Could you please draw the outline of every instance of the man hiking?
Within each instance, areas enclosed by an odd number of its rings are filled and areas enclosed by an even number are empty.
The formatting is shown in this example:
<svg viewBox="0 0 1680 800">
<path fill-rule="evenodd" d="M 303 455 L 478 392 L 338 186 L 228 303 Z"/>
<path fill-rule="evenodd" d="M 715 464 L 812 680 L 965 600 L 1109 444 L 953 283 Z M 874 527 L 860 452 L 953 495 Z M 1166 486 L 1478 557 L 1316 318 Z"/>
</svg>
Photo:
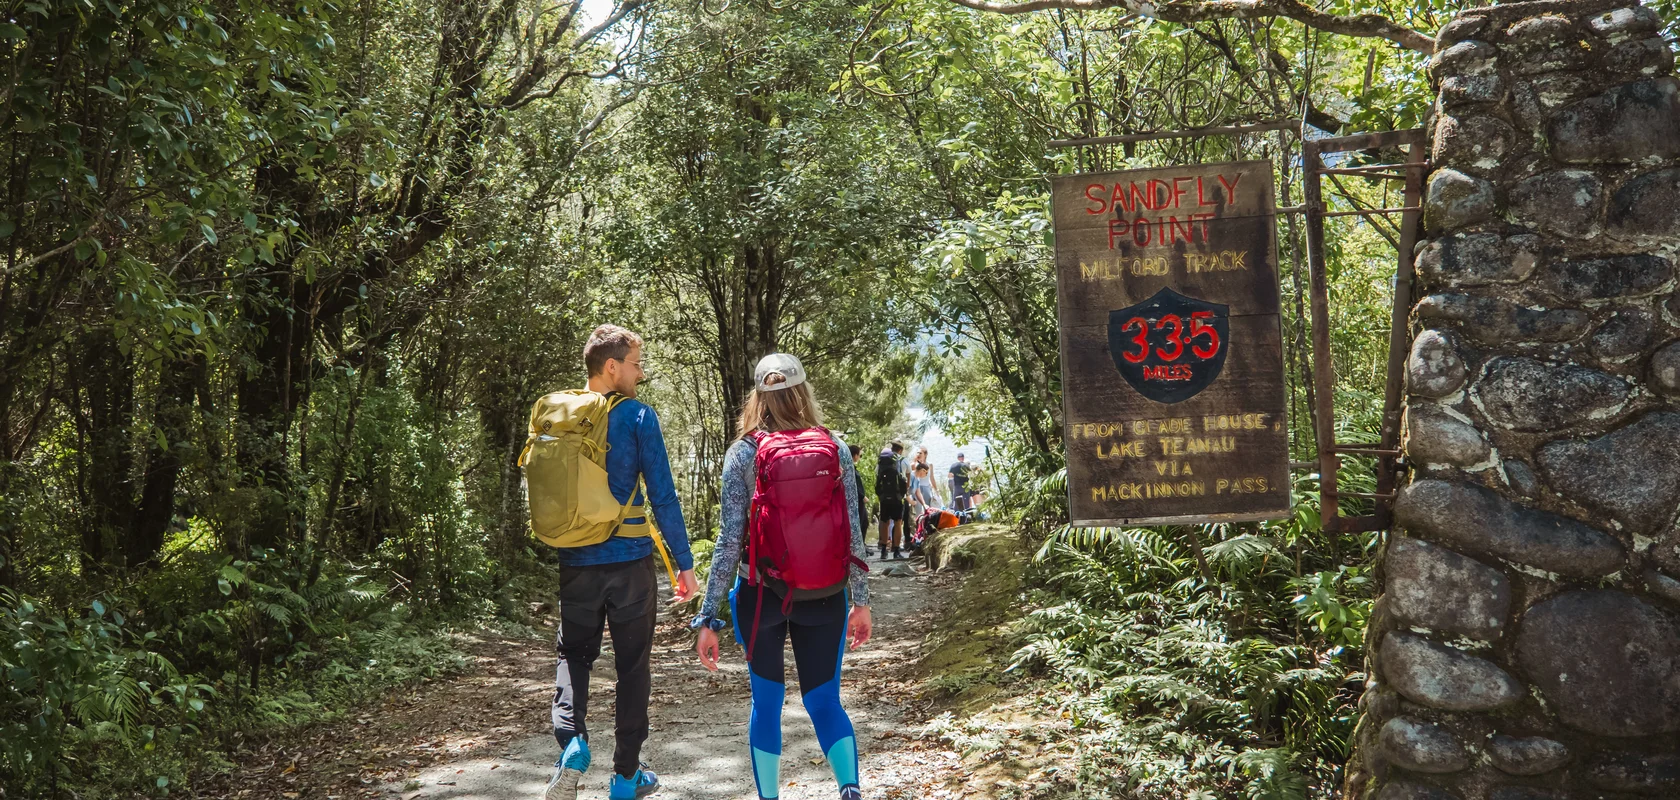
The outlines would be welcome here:
<svg viewBox="0 0 1680 800">
<path fill-rule="evenodd" d="M 857 501 L 856 505 L 861 526 L 866 532 L 868 527 L 870 518 L 869 506 L 867 500 L 867 494 L 861 483 L 861 478 L 856 478 L 855 465 L 861 462 L 862 448 L 855 444 L 847 444 L 848 450 L 854 465 L 854 474 L 857 491 Z M 864 552 L 867 556 L 867 547 Z"/>
<path fill-rule="evenodd" d="M 967 511 L 970 507 L 970 495 L 968 491 L 971 475 L 971 466 L 966 462 L 964 454 L 958 453 L 956 457 L 956 462 L 949 470 L 953 508 L 958 511 Z"/>
<path fill-rule="evenodd" d="M 907 509 L 908 481 L 904 475 L 902 454 L 905 446 L 900 442 L 894 440 L 888 448 L 883 449 L 878 456 L 875 488 L 879 509 L 879 558 L 887 561 L 890 546 L 893 558 L 901 558 L 901 540 L 906 531 L 905 517 Z"/>
<path fill-rule="evenodd" d="M 675 602 L 685 601 L 698 591 L 688 539 L 658 419 L 652 409 L 634 399 L 643 376 L 641 337 L 615 325 L 602 325 L 591 334 L 583 350 L 589 390 L 607 398 L 604 469 L 618 517 L 606 521 L 611 533 L 597 543 L 559 548 L 560 622 L 556 643 L 558 657 L 552 709 L 553 731 L 562 750 L 544 800 L 576 800 L 579 780 L 591 763 L 590 741 L 585 723 L 591 670 L 600 653 L 604 628 L 611 633 L 617 681 L 614 768 L 609 797 L 613 800 L 629 800 L 649 794 L 659 786 L 657 776 L 640 763 L 640 751 L 649 733 L 650 656 L 658 609 L 654 547 L 644 504 L 650 504 L 662 540 L 680 570 L 674 588 Z M 533 486 L 533 522 L 539 509 Z M 539 426 L 533 414 L 533 440 Z"/>
</svg>

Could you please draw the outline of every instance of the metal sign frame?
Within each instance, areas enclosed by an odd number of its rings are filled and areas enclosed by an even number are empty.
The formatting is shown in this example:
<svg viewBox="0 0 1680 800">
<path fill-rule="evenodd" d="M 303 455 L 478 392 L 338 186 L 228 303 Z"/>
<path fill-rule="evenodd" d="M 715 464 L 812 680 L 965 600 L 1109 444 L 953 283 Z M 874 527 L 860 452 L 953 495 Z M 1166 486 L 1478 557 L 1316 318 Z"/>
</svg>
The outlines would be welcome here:
<svg viewBox="0 0 1680 800">
<path fill-rule="evenodd" d="M 1389 526 L 1401 455 L 1399 447 L 1401 405 L 1416 244 L 1420 236 L 1424 177 L 1428 171 L 1426 129 L 1419 128 L 1395 131 L 1302 141 L 1305 233 L 1310 274 L 1315 425 L 1321 498 L 1320 515 L 1325 532 L 1384 531 Z M 1378 443 L 1340 443 L 1335 440 L 1334 372 L 1329 333 L 1329 297 L 1324 238 L 1324 219 L 1333 216 L 1390 214 L 1401 213 L 1383 413 Z M 1338 212 L 1328 212 L 1322 197 L 1322 176 L 1344 174 L 1405 181 L 1402 207 Z M 1343 492 L 1338 489 L 1338 473 L 1342 455 L 1374 456 L 1377 461 L 1376 493 Z M 1322 155 L 1403 146 L 1408 150 L 1406 162 L 1334 169 L 1325 166 Z M 1342 518 L 1338 501 L 1345 496 L 1376 501 L 1374 514 Z"/>
</svg>

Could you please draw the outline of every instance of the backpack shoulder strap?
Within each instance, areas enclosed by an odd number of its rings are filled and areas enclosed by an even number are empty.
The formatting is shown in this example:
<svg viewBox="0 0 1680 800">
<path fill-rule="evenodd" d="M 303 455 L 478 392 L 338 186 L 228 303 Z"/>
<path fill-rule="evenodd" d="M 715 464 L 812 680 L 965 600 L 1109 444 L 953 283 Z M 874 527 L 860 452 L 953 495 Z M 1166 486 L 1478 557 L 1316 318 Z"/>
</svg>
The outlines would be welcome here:
<svg viewBox="0 0 1680 800">
<path fill-rule="evenodd" d="M 617 408 L 621 404 L 631 398 L 617 392 L 609 392 L 603 396 L 605 407 L 603 414 L 603 418 Z"/>
<path fill-rule="evenodd" d="M 753 473 L 756 483 L 761 487 L 764 481 L 762 470 L 765 465 L 760 459 L 763 455 L 763 444 L 770 434 L 761 430 L 756 430 L 743 436 L 742 439 L 751 443 L 754 449 L 753 460 L 754 458 Z"/>
<path fill-rule="evenodd" d="M 629 398 L 615 390 L 603 395 L 605 408 L 599 412 L 601 423 L 599 428 L 604 453 L 612 448 L 606 440 L 608 419 L 612 411 L 620 404 Z M 645 503 L 646 499 L 641 477 L 638 475 L 636 482 L 632 487 L 627 501 L 621 505 L 618 518 L 609 534 L 609 538 L 616 537 L 625 520 L 628 518 L 638 493 L 642 493 Z M 652 536 L 656 541 L 659 537 L 657 533 Z"/>
</svg>

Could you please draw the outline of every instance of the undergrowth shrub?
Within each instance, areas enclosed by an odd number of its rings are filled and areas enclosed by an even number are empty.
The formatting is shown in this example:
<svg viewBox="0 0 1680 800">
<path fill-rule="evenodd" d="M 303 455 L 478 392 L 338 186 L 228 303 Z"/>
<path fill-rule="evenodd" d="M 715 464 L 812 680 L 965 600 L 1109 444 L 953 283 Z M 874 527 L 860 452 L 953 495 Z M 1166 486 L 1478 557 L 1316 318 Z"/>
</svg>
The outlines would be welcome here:
<svg viewBox="0 0 1680 800">
<path fill-rule="evenodd" d="M 1338 541 L 1319 532 L 1312 475 L 1297 482 L 1295 515 L 1285 521 L 1252 525 L 1209 525 L 1187 528 L 1060 529 L 1044 540 L 1035 557 L 1028 584 L 1038 587 L 1031 611 L 1021 623 L 1025 643 L 1015 654 L 1011 670 L 1033 670 L 1064 688 L 1059 703 L 1080 737 L 1082 797 L 1186 799 L 1240 797 L 1268 800 L 1332 797 L 1347 753 L 1363 676 L 1363 635 L 1372 600 L 1367 566 L 1376 538 Z M 1190 534 L 1203 545 L 1199 560 Z"/>
<path fill-rule="evenodd" d="M 56 615 L 23 598 L 0 592 L 0 672 L 6 679 L 0 682 L 0 783 L 24 797 L 50 795 L 83 755 L 111 750 L 147 750 L 195 732 L 217 690 L 196 676 L 182 673 L 157 649 L 161 639 L 156 631 L 137 632 L 123 613 L 96 599 L 81 613 Z M 152 781 L 155 788 L 167 788 L 169 779 L 160 775 Z"/>
<path fill-rule="evenodd" d="M 207 553 L 187 553 L 171 569 L 149 572 L 122 595 L 104 594 L 76 612 L 54 611 L 31 599 L 0 595 L 0 787 L 6 797 L 74 796 L 87 799 L 167 795 L 190 778 L 228 766 L 227 754 L 250 737 L 331 718 L 391 688 L 463 669 L 469 661 L 452 640 L 448 619 L 482 631 L 491 607 L 425 615 L 403 597 L 402 581 L 374 581 L 371 569 L 335 560 L 258 551 L 245 560 Z"/>
</svg>

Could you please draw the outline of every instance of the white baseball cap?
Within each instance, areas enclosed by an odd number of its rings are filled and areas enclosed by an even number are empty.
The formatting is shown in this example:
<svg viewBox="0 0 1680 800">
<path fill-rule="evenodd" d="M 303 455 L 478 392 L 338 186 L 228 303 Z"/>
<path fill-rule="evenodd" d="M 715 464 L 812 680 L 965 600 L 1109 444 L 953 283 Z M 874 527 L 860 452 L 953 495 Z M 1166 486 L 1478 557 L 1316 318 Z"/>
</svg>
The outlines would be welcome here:
<svg viewBox="0 0 1680 800">
<path fill-rule="evenodd" d="M 760 391 L 774 391 L 784 389 L 804 383 L 806 378 L 805 371 L 800 361 L 794 355 L 783 353 L 773 353 L 762 358 L 755 368 L 755 388 Z M 784 380 L 771 384 L 766 383 L 767 378 L 773 374 L 781 376 Z"/>
</svg>

